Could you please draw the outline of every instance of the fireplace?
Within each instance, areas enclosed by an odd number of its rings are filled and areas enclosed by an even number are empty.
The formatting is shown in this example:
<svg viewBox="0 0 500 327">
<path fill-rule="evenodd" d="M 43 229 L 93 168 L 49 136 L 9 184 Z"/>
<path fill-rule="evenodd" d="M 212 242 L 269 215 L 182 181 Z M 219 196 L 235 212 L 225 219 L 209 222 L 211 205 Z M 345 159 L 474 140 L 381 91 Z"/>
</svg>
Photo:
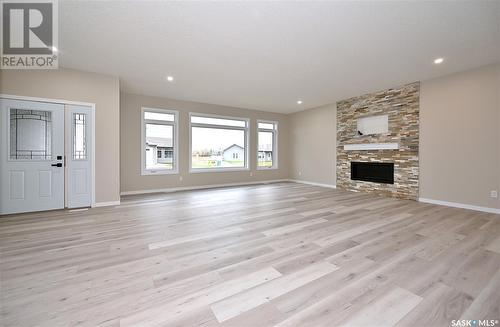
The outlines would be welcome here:
<svg viewBox="0 0 500 327">
<path fill-rule="evenodd" d="M 351 179 L 356 180 L 372 182 L 390 184 L 394 184 L 394 163 L 368 162 L 351 162 Z"/>
</svg>

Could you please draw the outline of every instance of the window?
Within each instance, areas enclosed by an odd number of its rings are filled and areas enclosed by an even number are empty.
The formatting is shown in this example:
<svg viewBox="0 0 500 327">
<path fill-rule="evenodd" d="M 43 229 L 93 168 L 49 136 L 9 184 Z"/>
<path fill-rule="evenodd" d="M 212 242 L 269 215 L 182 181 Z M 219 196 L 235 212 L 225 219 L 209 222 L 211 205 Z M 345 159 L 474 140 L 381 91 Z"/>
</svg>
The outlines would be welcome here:
<svg viewBox="0 0 500 327">
<path fill-rule="evenodd" d="M 85 160 L 87 156 L 86 155 L 86 129 L 87 123 L 86 114 L 80 113 L 73 113 L 73 160 Z"/>
<path fill-rule="evenodd" d="M 15 109 L 10 109 L 10 160 L 51 160 L 52 156 L 51 152 L 52 146 L 51 138 L 52 132 L 52 119 L 50 111 Z"/>
<path fill-rule="evenodd" d="M 277 168 L 277 142 L 278 122 L 258 121 L 257 124 L 258 137 L 257 154 L 257 169 L 273 169 Z"/>
<path fill-rule="evenodd" d="M 142 162 L 142 175 L 153 174 L 166 174 L 178 172 L 177 162 L 178 122 L 178 112 L 170 110 L 147 108 L 142 108 L 142 154 L 141 158 Z"/>
<path fill-rule="evenodd" d="M 190 114 L 190 144 L 191 148 L 190 167 L 190 172 L 217 171 L 226 171 L 248 169 L 248 158 L 247 154 L 248 146 L 248 129 L 249 123 L 248 119 L 212 116 L 197 114 Z"/>
</svg>

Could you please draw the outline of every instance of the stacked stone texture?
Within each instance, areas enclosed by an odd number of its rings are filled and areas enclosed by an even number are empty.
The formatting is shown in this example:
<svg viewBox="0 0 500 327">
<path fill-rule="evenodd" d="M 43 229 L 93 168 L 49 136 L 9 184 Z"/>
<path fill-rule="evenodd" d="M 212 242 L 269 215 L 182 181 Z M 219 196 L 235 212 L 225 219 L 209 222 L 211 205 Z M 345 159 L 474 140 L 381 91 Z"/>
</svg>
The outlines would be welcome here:
<svg viewBox="0 0 500 327">
<path fill-rule="evenodd" d="M 337 102 L 337 187 L 343 189 L 354 191 L 370 192 L 385 196 L 416 200 L 418 198 L 419 178 L 419 101 L 420 83 L 417 82 L 400 87 L 355 97 Z M 385 184 L 351 180 L 350 175 L 350 161 L 369 162 L 387 162 L 394 163 L 394 184 Z M 358 135 L 357 130 L 357 119 L 363 117 L 376 116 L 379 115 L 388 115 L 389 123 L 388 134 Z M 345 151 L 343 146 L 347 144 L 357 144 L 359 143 L 399 143 L 399 150 L 373 150 Z"/>
</svg>

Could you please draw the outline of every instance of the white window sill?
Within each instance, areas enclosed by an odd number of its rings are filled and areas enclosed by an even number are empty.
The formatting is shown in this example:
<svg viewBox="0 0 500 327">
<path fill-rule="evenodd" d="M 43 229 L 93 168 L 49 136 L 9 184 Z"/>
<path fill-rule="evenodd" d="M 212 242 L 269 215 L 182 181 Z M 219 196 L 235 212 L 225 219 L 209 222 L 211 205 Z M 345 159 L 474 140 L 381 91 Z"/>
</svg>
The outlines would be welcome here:
<svg viewBox="0 0 500 327">
<path fill-rule="evenodd" d="M 272 170 L 276 170 L 279 168 L 277 167 L 257 167 L 256 170 L 261 171 Z"/>
<path fill-rule="evenodd" d="M 143 170 L 141 173 L 142 176 L 153 175 L 169 175 L 178 174 L 178 170 Z"/>
<path fill-rule="evenodd" d="M 202 168 L 198 169 L 194 168 L 190 168 L 189 173 L 204 173 L 223 172 L 237 172 L 248 171 L 251 169 L 247 168 Z"/>
</svg>

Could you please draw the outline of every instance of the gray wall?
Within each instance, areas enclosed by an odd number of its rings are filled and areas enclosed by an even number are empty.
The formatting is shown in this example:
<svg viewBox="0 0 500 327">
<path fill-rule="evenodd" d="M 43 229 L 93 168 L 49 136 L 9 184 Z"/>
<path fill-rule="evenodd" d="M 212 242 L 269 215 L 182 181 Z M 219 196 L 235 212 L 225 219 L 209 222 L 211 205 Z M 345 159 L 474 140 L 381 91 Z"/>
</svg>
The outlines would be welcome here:
<svg viewBox="0 0 500 327">
<path fill-rule="evenodd" d="M 299 112 L 289 115 L 290 121 L 290 138 L 289 142 L 290 146 L 290 178 L 300 180 L 324 184 L 335 185 L 336 179 L 336 105 L 332 104 L 325 106 Z"/>
<path fill-rule="evenodd" d="M 120 105 L 119 78 L 67 69 L 51 70 L 2 71 L 0 75 L 0 92 L 6 94 L 89 102 L 96 103 L 96 201 L 103 202 L 118 200 L 120 191 L 128 191 L 187 186 L 260 181 L 289 178 L 325 184 L 335 184 L 336 152 L 336 108 L 334 104 L 286 115 L 130 94 L 122 94 Z M 489 191 L 500 189 L 500 65 L 491 65 L 476 69 L 421 82 L 420 197 L 487 207 L 500 208 L 500 200 L 489 198 Z M 189 111 L 202 112 L 251 118 L 251 172 L 244 172 L 188 174 L 188 141 L 187 115 Z M 140 106 L 148 106 L 175 109 L 181 111 L 180 148 L 180 175 L 140 176 Z M 256 171 L 256 146 L 255 119 L 270 119 L 280 121 L 279 142 L 279 169 L 272 171 Z"/>
<path fill-rule="evenodd" d="M 500 65 L 488 65 L 480 68 L 421 82 L 420 107 L 420 197 L 443 201 L 495 208 L 500 208 L 500 201 L 489 197 L 490 190 L 500 190 Z M 290 114 L 290 142 L 291 178 L 318 183 L 335 184 L 335 173 L 336 159 L 334 149 L 336 141 L 336 105 L 332 105 Z"/>
<path fill-rule="evenodd" d="M 111 202 L 120 200 L 120 131 L 119 79 L 115 77 L 69 69 L 58 69 L 56 70 L 1 70 L 0 75 L 0 93 L 11 95 L 15 95 L 95 103 L 96 107 L 95 127 L 96 145 L 95 154 L 96 202 Z"/>
<path fill-rule="evenodd" d="M 241 183 L 283 179 L 287 179 L 289 175 L 288 152 L 289 147 L 288 140 L 288 115 L 279 114 L 185 101 L 181 101 L 164 98 L 122 93 L 121 98 L 121 113 L 120 117 L 121 131 L 121 191 L 125 192 L 158 189 L 212 185 L 231 183 Z M 207 113 L 228 116 L 250 118 L 250 171 L 224 172 L 205 172 L 189 173 L 189 123 L 188 118 L 189 112 Z M 142 106 L 149 107 L 175 110 L 179 111 L 179 174 L 169 175 L 141 175 L 141 110 Z M 262 170 L 256 170 L 257 147 L 256 124 L 257 119 L 278 121 L 279 125 L 278 138 L 278 169 Z"/>
<path fill-rule="evenodd" d="M 499 91 L 500 77 L 500 65 L 476 69 L 422 82 L 421 87 L 421 94 L 420 185 L 420 197 L 487 207 L 500 208 L 500 201 L 489 197 L 490 190 L 499 190 L 500 166 L 499 156 L 500 148 L 500 126 L 498 117 L 500 113 Z"/>
</svg>

